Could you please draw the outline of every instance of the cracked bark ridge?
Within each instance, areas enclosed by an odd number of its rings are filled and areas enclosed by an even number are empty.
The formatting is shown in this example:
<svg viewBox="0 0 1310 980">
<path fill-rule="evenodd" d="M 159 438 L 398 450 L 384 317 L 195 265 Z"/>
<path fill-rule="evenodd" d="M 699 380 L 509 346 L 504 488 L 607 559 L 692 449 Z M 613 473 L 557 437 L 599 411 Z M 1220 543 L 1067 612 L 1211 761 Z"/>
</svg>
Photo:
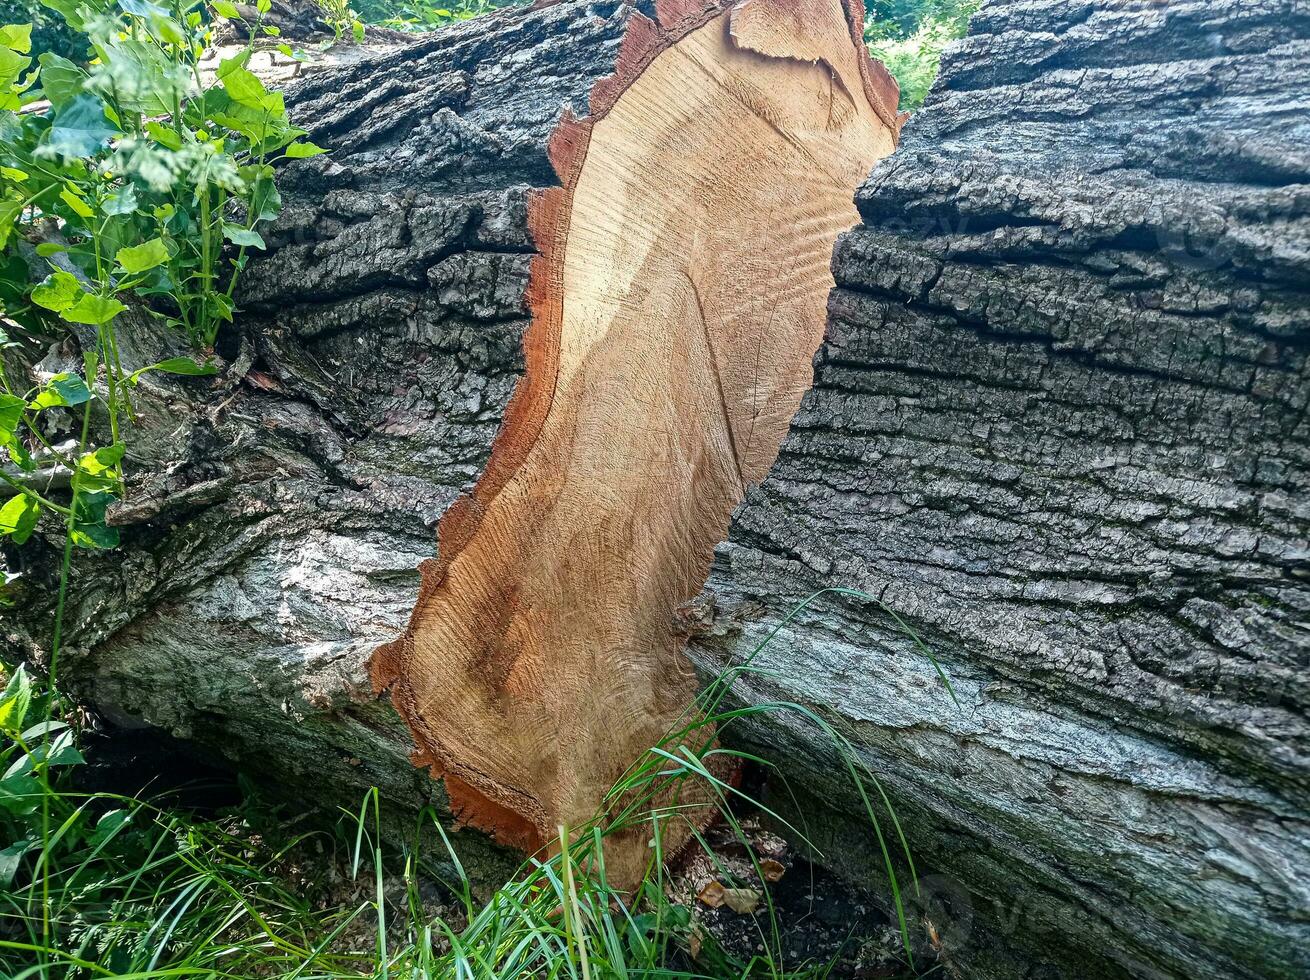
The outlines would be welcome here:
<svg viewBox="0 0 1310 980">
<path fill-rule="evenodd" d="M 740 507 L 699 605 L 695 656 L 710 671 L 751 650 L 785 611 L 825 584 L 865 590 L 912 624 L 942 662 L 962 703 L 957 711 L 922 653 L 877 604 L 827 596 L 782 632 L 756 661 L 777 676 L 752 679 L 742 697 L 799 699 L 833 717 L 892 794 L 927 876 L 922 899 L 951 963 L 976 976 L 1302 977 L 1310 970 L 1310 756 L 1307 557 L 1310 526 L 1310 331 L 1310 119 L 1300 105 L 1310 68 L 1310 12 L 1284 0 L 1081 3 L 992 0 L 975 16 L 969 37 L 949 51 L 930 101 L 857 194 L 862 223 L 836 246 L 829 326 L 807 394 L 771 474 Z M 842 854 L 861 826 L 822 738 L 802 725 L 772 720 L 734 736 L 766 744 L 828 817 L 810 824 Z"/>
<path fill-rule="evenodd" d="M 413 41 L 401 51 L 314 75 L 286 91 L 291 116 L 333 154 L 290 164 L 280 174 L 284 211 L 246 275 L 236 331 L 219 344 L 224 371 L 214 383 L 145 376 L 133 399 L 139 416 L 128 441 L 129 500 L 113 517 L 123 528 L 123 548 L 103 555 L 78 554 L 60 677 L 110 721 L 121 726 L 152 725 L 199 744 L 284 795 L 323 806 L 355 805 L 368 786 L 380 786 L 400 827 L 424 804 L 447 805 L 442 787 L 408 762 L 413 741 L 394 710 L 372 693 L 366 662 L 374 649 L 403 630 L 419 586 L 417 565 L 432 554 L 436 519 L 481 473 L 522 365 L 522 340 L 528 321 L 524 296 L 534 247 L 526 225 L 529 195 L 557 183 L 545 147 L 564 107 L 584 115 L 593 83 L 608 75 L 633 7 L 599 0 L 487 15 Z M 26 591 L 0 624 L 6 658 L 44 656 L 52 620 L 59 543 L 35 538 L 9 559 L 25 572 Z M 121 339 L 127 369 L 159 360 L 159 336 L 146 328 Z M 47 369 L 81 363 L 72 348 L 51 352 Z M 473 863 L 471 875 L 503 881 L 500 870 Z M 471 861 L 478 835 L 462 835 L 460 854 Z"/>
<path fill-rule="evenodd" d="M 595 814 L 605 792 L 685 714 L 696 688 L 674 627 L 674 609 L 697 593 L 745 486 L 763 478 L 810 377 L 810 360 L 822 334 L 832 242 L 855 220 L 852 192 L 874 161 L 891 151 L 898 128 L 895 84 L 870 60 L 861 40 L 862 10 L 837 0 L 749 0 L 706 4 L 683 0 L 631 16 L 611 74 L 592 87 L 587 118 L 565 117 L 550 138 L 550 157 L 561 183 L 530 198 L 529 222 L 537 247 L 527 297 L 534 320 L 524 339 L 526 368 L 480 481 L 441 519 L 439 557 L 423 566 L 423 585 L 408 631 L 374 658 L 374 683 L 390 694 L 414 732 L 417 762 L 441 777 L 461 818 L 531 852 L 557 840 L 559 826 L 579 827 Z M 614 883 L 635 883 L 649 858 L 648 831 L 641 828 L 606 840 L 606 867 Z M 712 812 L 708 807 L 690 821 L 667 821 L 670 850 Z"/>
</svg>

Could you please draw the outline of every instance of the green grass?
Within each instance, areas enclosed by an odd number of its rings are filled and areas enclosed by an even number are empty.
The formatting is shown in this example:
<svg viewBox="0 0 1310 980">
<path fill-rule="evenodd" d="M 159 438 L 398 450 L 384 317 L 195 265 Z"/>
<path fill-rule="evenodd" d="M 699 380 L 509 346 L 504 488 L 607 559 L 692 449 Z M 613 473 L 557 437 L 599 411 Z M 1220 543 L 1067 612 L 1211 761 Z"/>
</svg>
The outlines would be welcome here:
<svg viewBox="0 0 1310 980">
<path fill-rule="evenodd" d="M 294 833 L 294 824 L 267 829 L 269 818 L 258 811 L 202 819 L 170 801 L 77 791 L 75 773 L 82 760 L 64 723 L 47 721 L 20 732 L 25 718 L 58 714 L 55 704 L 16 670 L 0 703 L 0 725 L 11 734 L 0 761 L 8 773 L 0 783 L 0 829 L 18 844 L 0 856 L 0 973 L 15 980 L 82 977 L 333 978 L 570 978 L 574 980 L 699 977 L 818 978 L 832 966 L 819 961 L 784 969 L 780 923 L 767 888 L 755 957 L 736 958 L 697 932 L 698 957 L 687 956 L 696 928 L 690 910 L 669 900 L 662 831 L 675 821 L 701 826 L 710 807 L 743 844 L 750 838 L 740 821 L 741 804 L 760 806 L 718 775 L 721 762 L 748 761 L 771 770 L 772 762 L 723 746 L 717 738 L 747 718 L 790 711 L 827 734 L 844 765 L 882 855 L 909 963 L 910 934 L 902 882 L 917 878 L 903 829 L 880 785 L 840 731 L 810 708 L 785 701 L 727 708 L 734 680 L 760 672 L 754 656 L 812 602 L 829 593 L 874 602 L 863 593 L 832 588 L 812 597 L 785 618 L 750 655 L 710 684 L 667 738 L 644 755 L 609 792 L 592 822 L 562 833 L 554 854 L 529 858 L 513 879 L 481 902 L 437 813 L 423 813 L 407 847 L 384 844 L 380 795 L 373 789 L 335 832 Z M 647 834 L 652 844 L 646 875 L 634 895 L 610 887 L 605 872 L 605 839 L 622 831 Z M 353 900 L 324 901 L 320 888 L 291 881 L 286 870 L 316 852 L 335 853 Z M 432 914 L 422 886 L 440 877 L 448 898 L 440 914 Z M 789 826 L 786 835 L 805 844 L 803 831 Z M 757 880 L 765 878 L 748 845 Z M 787 826 L 779 815 L 761 808 L 777 825 Z"/>
</svg>

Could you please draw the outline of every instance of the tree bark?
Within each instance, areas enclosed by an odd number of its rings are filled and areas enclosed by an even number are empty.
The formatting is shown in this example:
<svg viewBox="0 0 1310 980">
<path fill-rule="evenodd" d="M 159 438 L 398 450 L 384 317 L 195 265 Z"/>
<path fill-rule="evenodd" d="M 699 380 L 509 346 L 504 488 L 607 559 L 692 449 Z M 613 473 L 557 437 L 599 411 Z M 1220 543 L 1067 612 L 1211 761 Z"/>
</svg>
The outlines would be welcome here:
<svg viewBox="0 0 1310 980">
<path fill-rule="evenodd" d="M 709 672 L 749 655 L 788 610 L 825 585 L 862 590 L 877 601 L 827 594 L 764 646 L 737 692 L 744 701 L 796 700 L 832 718 L 889 791 L 921 865 L 922 904 L 948 964 L 968 976 L 1300 977 L 1310 969 L 1310 745 L 1306 567 L 1310 521 L 1309 215 L 1306 115 L 1294 109 L 1310 68 L 1310 20 L 1303 5 L 1277 1 L 1078 4 L 991 0 L 974 19 L 969 38 L 950 51 L 928 105 L 857 195 L 864 223 L 838 242 L 828 333 L 816 359 L 815 379 L 771 473 L 740 509 L 689 624 L 700 632 L 693 653 Z M 838 858 L 855 846 L 861 819 L 826 737 L 772 714 L 724 736 L 767 747 L 789 776 L 817 842 Z M 913 627 L 950 677 L 957 708 L 921 649 L 891 613 Z"/>
<path fill-rule="evenodd" d="M 117 725 L 150 724 L 194 740 L 292 794 L 347 804 L 375 784 L 406 812 L 427 802 L 532 851 L 594 814 L 604 791 L 687 710 L 696 686 L 674 629 L 673 608 L 696 594 L 745 484 L 765 475 L 807 381 L 824 322 L 832 241 L 857 219 L 850 197 L 875 160 L 891 150 L 899 124 L 894 81 L 871 63 L 860 39 L 861 11 L 842 0 L 666 0 L 648 5 L 564 2 L 477 19 L 395 52 L 315 73 L 287 91 L 290 117 L 332 155 L 288 164 L 279 177 L 285 208 L 241 282 L 238 324 L 218 345 L 225 368 L 218 383 L 144 382 L 128 465 L 140 477 L 111 520 L 127 529 L 122 551 L 78 563 L 60 677 Z M 56 545 L 28 548 L 27 603 L 7 624 L 8 640 L 39 660 L 49 637 Z M 637 881 L 649 854 L 645 832 L 607 844 L 607 866 L 616 884 Z M 155 360 L 150 331 L 135 322 L 123 342 L 129 368 Z M 441 517 L 438 560 L 431 533 Z"/>
<path fill-rule="evenodd" d="M 127 470 L 138 479 L 111 519 L 124 527 L 121 550 L 77 556 L 60 669 L 61 680 L 117 726 L 153 725 L 194 742 L 293 799 L 354 806 L 376 784 L 403 818 L 426 803 L 448 810 L 443 787 L 408 759 L 414 745 L 399 714 L 373 691 L 367 664 L 373 650 L 402 631 L 419 589 L 418 565 L 433 554 L 436 519 L 480 474 L 522 366 L 521 341 L 529 320 L 524 299 L 533 247 L 526 220 L 529 195 L 556 182 L 546 144 L 564 109 L 583 116 L 592 85 L 609 74 L 633 7 L 616 0 L 486 16 L 418 40 L 399 52 L 316 74 L 286 92 L 291 118 L 332 154 L 286 165 L 278 179 L 285 208 L 243 281 L 236 327 L 217 344 L 223 370 L 215 383 L 144 377 L 137 396 L 138 419 L 129 434 Z M 10 652 L 42 660 L 50 638 L 59 542 L 33 539 L 19 557 L 27 584 L 4 624 Z M 139 365 L 157 360 L 158 339 L 142 330 L 124 339 L 125 356 Z M 461 854 L 473 850 L 480 835 L 462 835 Z"/>
</svg>

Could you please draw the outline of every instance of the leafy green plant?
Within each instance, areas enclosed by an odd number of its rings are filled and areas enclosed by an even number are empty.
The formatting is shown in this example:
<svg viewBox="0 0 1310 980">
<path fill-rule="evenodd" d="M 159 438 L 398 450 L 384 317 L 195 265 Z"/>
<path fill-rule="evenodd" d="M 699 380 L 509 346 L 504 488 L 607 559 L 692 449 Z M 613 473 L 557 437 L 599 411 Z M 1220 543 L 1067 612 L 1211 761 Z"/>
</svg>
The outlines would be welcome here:
<svg viewBox="0 0 1310 980">
<path fill-rule="evenodd" d="M 132 416 L 132 391 L 147 370 L 193 375 L 211 373 L 213 368 L 181 356 L 128 372 L 121 363 L 115 329 L 123 316 L 141 317 L 183 333 L 200 352 L 212 345 L 221 327 L 232 320 L 236 285 L 250 250 L 265 247 L 257 227 L 281 208 L 271 165 L 281 157 L 306 157 L 322 152 L 288 121 L 281 93 L 270 92 L 247 67 L 251 46 L 222 62 L 211 79 L 199 69 L 210 38 L 209 24 L 195 0 L 176 0 L 168 7 L 144 0 L 47 0 L 84 37 L 95 58 L 85 67 L 48 51 L 32 62 L 29 24 L 0 26 L 0 304 L 4 318 L 0 346 L 73 332 L 83 352 L 81 372 L 63 371 L 25 388 L 0 371 L 0 442 L 14 467 L 0 477 L 16 493 L 0 506 L 0 534 L 22 544 L 47 514 L 66 523 L 70 546 L 101 548 L 116 546 L 118 533 L 103 520 L 108 505 L 123 494 L 124 427 Z M 56 445 L 48 438 L 42 415 L 58 409 L 79 414 L 81 436 L 72 445 Z M 37 471 L 56 466 L 71 474 L 71 498 L 60 503 L 41 491 Z M 104 414 L 110 436 L 102 446 L 89 444 L 93 409 Z M 240 16 L 230 3 L 218 3 L 218 15 Z"/>
<path fill-rule="evenodd" d="M 978 9 L 981 0 L 875 0 L 870 4 L 865 26 L 865 39 L 873 56 L 881 60 L 901 86 L 900 108 L 908 111 L 922 104 L 938 74 L 942 52 L 948 43 L 965 36 L 970 16 Z"/>
<path fill-rule="evenodd" d="M 355 7 L 364 21 L 399 30 L 424 31 L 441 27 L 522 2 L 527 0 L 355 0 Z"/>
<path fill-rule="evenodd" d="M 352 8 L 349 0 L 317 0 L 324 20 L 333 31 L 335 41 L 340 41 L 343 36 L 350 35 L 357 42 L 363 41 L 365 34 L 365 24 Z"/>
</svg>

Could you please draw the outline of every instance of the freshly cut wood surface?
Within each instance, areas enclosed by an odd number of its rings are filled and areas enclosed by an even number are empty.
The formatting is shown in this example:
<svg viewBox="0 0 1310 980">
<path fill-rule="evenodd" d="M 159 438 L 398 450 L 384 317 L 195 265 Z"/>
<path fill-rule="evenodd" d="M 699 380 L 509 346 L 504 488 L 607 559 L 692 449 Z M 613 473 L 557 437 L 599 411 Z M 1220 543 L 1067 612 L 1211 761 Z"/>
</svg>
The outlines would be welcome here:
<svg viewBox="0 0 1310 980">
<path fill-rule="evenodd" d="M 688 709 L 696 684 L 674 629 L 674 610 L 697 593 L 745 487 L 764 478 L 812 375 L 811 359 L 823 333 L 833 242 L 857 221 L 852 193 L 874 162 L 892 151 L 898 127 L 894 83 L 869 62 L 857 29 L 862 13 L 838 0 L 749 0 L 701 8 L 678 2 L 661 7 L 658 22 L 632 17 L 614 76 L 595 85 L 587 120 L 564 119 L 552 139 L 552 159 L 563 185 L 534 199 L 531 222 L 538 249 L 528 291 L 534 320 L 525 338 L 526 369 L 481 480 L 440 521 L 438 559 L 424 565 L 422 591 L 406 635 L 377 654 L 372 670 L 414 730 L 421 762 L 443 777 L 464 818 L 530 850 L 548 843 L 561 823 L 575 827 L 593 815 L 604 791 Z M 606 854 L 615 880 L 634 879 L 648 854 L 644 838 Z"/>
</svg>

